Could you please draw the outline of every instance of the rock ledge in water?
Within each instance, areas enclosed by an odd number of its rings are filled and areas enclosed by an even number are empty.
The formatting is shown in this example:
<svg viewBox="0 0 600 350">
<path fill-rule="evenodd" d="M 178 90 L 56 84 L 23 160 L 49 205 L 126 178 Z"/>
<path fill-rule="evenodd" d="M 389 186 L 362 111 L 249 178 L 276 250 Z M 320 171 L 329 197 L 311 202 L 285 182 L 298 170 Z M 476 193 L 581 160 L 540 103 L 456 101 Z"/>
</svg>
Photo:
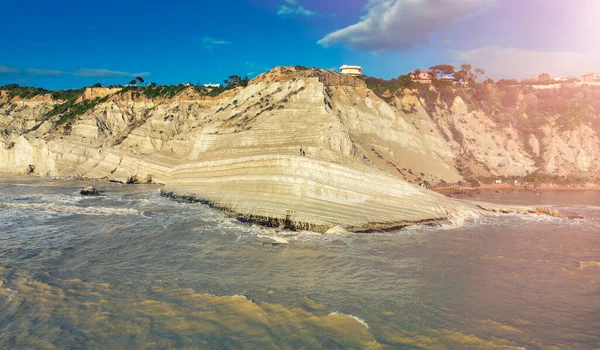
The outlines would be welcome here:
<svg viewBox="0 0 600 350">
<path fill-rule="evenodd" d="M 80 190 L 80 194 L 84 196 L 97 196 L 101 194 L 92 186 L 88 186 Z"/>
</svg>

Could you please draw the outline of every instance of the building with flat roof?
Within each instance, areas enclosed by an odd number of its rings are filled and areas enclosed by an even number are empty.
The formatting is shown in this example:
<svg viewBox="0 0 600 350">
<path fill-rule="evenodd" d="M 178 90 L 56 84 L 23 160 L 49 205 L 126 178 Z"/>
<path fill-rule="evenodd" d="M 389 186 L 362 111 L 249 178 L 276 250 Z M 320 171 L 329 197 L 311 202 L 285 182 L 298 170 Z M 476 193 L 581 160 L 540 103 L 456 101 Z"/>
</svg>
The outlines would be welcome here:
<svg viewBox="0 0 600 350">
<path fill-rule="evenodd" d="M 340 68 L 341 73 L 347 75 L 355 76 L 359 76 L 362 75 L 362 67 L 360 66 L 346 65 L 342 65 Z"/>
<path fill-rule="evenodd" d="M 590 73 L 582 75 L 582 82 L 589 82 L 594 83 L 599 82 L 600 84 L 600 72 L 593 72 L 591 73 Z"/>
</svg>

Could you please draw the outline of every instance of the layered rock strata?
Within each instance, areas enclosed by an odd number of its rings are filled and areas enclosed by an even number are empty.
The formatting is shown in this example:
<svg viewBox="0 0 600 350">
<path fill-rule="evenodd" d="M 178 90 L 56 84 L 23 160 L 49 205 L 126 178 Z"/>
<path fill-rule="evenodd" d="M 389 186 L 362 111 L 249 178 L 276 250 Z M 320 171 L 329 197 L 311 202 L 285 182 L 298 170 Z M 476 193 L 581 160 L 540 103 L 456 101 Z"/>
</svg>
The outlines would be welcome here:
<svg viewBox="0 0 600 350">
<path fill-rule="evenodd" d="M 366 231 L 391 229 L 416 224 L 430 224 L 504 211 L 533 212 L 527 208 L 504 209 L 479 205 L 448 198 L 420 187 L 414 183 L 456 182 L 462 178 L 455 164 L 465 151 L 449 137 L 450 118 L 467 119 L 464 132 L 477 142 L 480 134 L 493 129 L 489 121 L 478 122 L 471 119 L 486 117 L 461 110 L 461 101 L 455 102 L 455 113 L 452 117 L 430 116 L 412 94 L 388 104 L 368 89 L 362 80 L 321 70 L 297 71 L 293 68 L 281 67 L 255 78 L 247 87 L 228 91 L 216 97 L 203 96 L 191 87 L 172 98 L 148 98 L 135 91 L 87 90 L 77 101 L 97 101 L 93 108 L 63 124 L 56 124 L 59 117 L 47 118 L 47 112 L 60 102 L 47 98 L 34 101 L 17 101 L 1 95 L 0 124 L 5 130 L 0 139 L 0 172 L 17 173 L 32 173 L 43 176 L 76 177 L 127 182 L 151 182 L 165 184 L 164 194 L 197 200 L 228 210 L 241 218 L 277 226 L 325 232 L 329 230 Z M 525 172 L 533 166 L 531 159 L 520 153 L 520 144 L 486 140 L 487 147 L 509 149 L 513 152 L 503 159 L 511 165 L 499 168 Z M 595 158 L 580 156 L 576 162 L 588 170 L 598 166 Z M 404 103 L 414 103 L 414 111 L 407 114 L 399 106 Z M 585 154 L 595 155 L 597 145 L 590 141 Z"/>
</svg>

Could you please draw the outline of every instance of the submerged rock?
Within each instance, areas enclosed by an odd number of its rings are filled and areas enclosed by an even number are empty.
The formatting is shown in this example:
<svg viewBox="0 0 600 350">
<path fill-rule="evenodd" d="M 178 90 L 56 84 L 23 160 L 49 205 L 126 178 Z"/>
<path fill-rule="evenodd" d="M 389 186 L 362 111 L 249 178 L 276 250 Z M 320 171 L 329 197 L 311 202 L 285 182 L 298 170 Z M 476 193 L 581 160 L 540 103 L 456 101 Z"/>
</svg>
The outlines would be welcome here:
<svg viewBox="0 0 600 350">
<path fill-rule="evenodd" d="M 580 261 L 579 265 L 579 269 L 583 271 L 586 268 L 600 268 L 600 262 L 596 261 Z"/>
<path fill-rule="evenodd" d="M 573 220 L 584 219 L 584 217 L 578 214 L 572 214 L 567 216 L 568 219 Z"/>
<path fill-rule="evenodd" d="M 560 217 L 561 215 L 559 210 L 543 207 L 537 207 L 535 208 L 534 209 L 534 213 L 543 215 L 547 215 L 555 217 Z"/>
<path fill-rule="evenodd" d="M 88 186 L 80 190 L 80 194 L 84 196 L 96 196 L 100 195 L 100 192 L 92 186 Z"/>
</svg>

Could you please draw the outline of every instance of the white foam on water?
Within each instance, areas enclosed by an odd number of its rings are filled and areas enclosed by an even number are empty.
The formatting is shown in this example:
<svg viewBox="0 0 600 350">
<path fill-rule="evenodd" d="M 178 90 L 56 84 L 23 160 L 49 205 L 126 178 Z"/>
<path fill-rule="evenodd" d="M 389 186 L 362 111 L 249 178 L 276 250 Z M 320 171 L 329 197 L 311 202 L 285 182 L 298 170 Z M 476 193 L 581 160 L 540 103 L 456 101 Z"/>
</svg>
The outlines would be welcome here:
<svg viewBox="0 0 600 350">
<path fill-rule="evenodd" d="M 17 220 L 22 217 L 22 214 L 17 210 L 4 210 L 0 211 L 0 228 L 7 228 L 13 225 L 15 220 Z"/>
<path fill-rule="evenodd" d="M 150 204 L 150 200 L 145 198 L 142 198 L 138 199 L 132 200 L 132 203 L 143 206 Z"/>
<path fill-rule="evenodd" d="M 260 238 L 266 238 L 272 240 L 277 243 L 284 244 L 289 244 L 289 239 L 276 235 L 270 235 L 262 234 L 258 234 L 257 237 Z"/>
<path fill-rule="evenodd" d="M 369 329 L 369 326 L 365 320 L 356 316 L 342 313 L 338 312 L 332 312 L 328 315 L 339 315 L 352 318 L 361 324 L 367 329 Z"/>
<path fill-rule="evenodd" d="M 599 226 L 593 222 L 593 217 L 592 219 L 585 217 L 582 219 L 570 219 L 565 216 L 561 217 L 555 217 L 546 215 L 526 214 L 504 214 L 504 215 L 492 217 L 483 217 L 476 222 L 477 225 L 503 225 L 516 226 L 529 225 L 533 226 L 538 225 L 550 225 L 553 227 L 577 227 L 583 229 L 587 229 L 596 230 Z"/>
<path fill-rule="evenodd" d="M 83 197 L 85 196 L 77 195 L 53 194 L 31 194 L 33 195 L 2 198 L 3 200 L 7 200 L 11 202 L 21 203 L 32 202 L 44 203 L 65 204 L 76 204 L 81 202 L 89 198 L 106 198 L 105 196 Z"/>
<path fill-rule="evenodd" d="M 537 223 L 544 223 L 563 224 L 567 224 L 576 223 L 576 220 L 571 220 L 565 217 L 556 217 L 548 215 L 524 214 L 509 214 L 506 216 L 510 217 L 525 221 Z"/>
<path fill-rule="evenodd" d="M 313 244 L 325 244 L 333 241 L 344 240 L 348 237 L 351 237 L 354 233 L 347 232 L 343 234 L 320 233 L 312 231 L 300 230 L 302 231 L 296 231 L 268 228 L 256 228 L 256 231 L 249 233 L 252 234 L 256 234 L 256 237 L 265 239 L 270 239 L 278 243 L 282 243 L 284 244 L 294 242 L 299 242 Z"/>
<path fill-rule="evenodd" d="M 468 223 L 474 222 L 481 217 L 481 216 L 474 211 L 465 210 L 452 215 L 449 215 L 448 219 L 440 223 L 438 227 L 441 229 L 454 229 L 458 228 L 463 227 Z"/>
<path fill-rule="evenodd" d="M 391 235 L 397 235 L 401 234 L 410 235 L 419 234 L 429 232 L 435 232 L 437 231 L 449 229 L 450 227 L 449 225 L 445 227 L 439 226 L 423 226 L 416 225 L 412 226 L 409 226 L 401 229 L 397 231 L 382 233 L 380 234 Z"/>
<path fill-rule="evenodd" d="M 0 207 L 4 207 L 22 209 L 31 209 L 60 214 L 65 214 L 70 215 L 74 214 L 103 216 L 114 215 L 140 215 L 141 213 L 136 210 L 132 209 L 101 207 L 85 207 L 48 203 L 24 203 L 0 202 Z"/>
<path fill-rule="evenodd" d="M 18 295 L 18 291 L 10 288 L 6 288 L 6 290 L 8 294 L 8 300 L 6 301 L 11 301 Z"/>
<path fill-rule="evenodd" d="M 231 298 L 240 298 L 245 300 L 249 300 L 245 295 L 241 294 L 234 294 L 236 295 L 232 295 Z"/>
</svg>

